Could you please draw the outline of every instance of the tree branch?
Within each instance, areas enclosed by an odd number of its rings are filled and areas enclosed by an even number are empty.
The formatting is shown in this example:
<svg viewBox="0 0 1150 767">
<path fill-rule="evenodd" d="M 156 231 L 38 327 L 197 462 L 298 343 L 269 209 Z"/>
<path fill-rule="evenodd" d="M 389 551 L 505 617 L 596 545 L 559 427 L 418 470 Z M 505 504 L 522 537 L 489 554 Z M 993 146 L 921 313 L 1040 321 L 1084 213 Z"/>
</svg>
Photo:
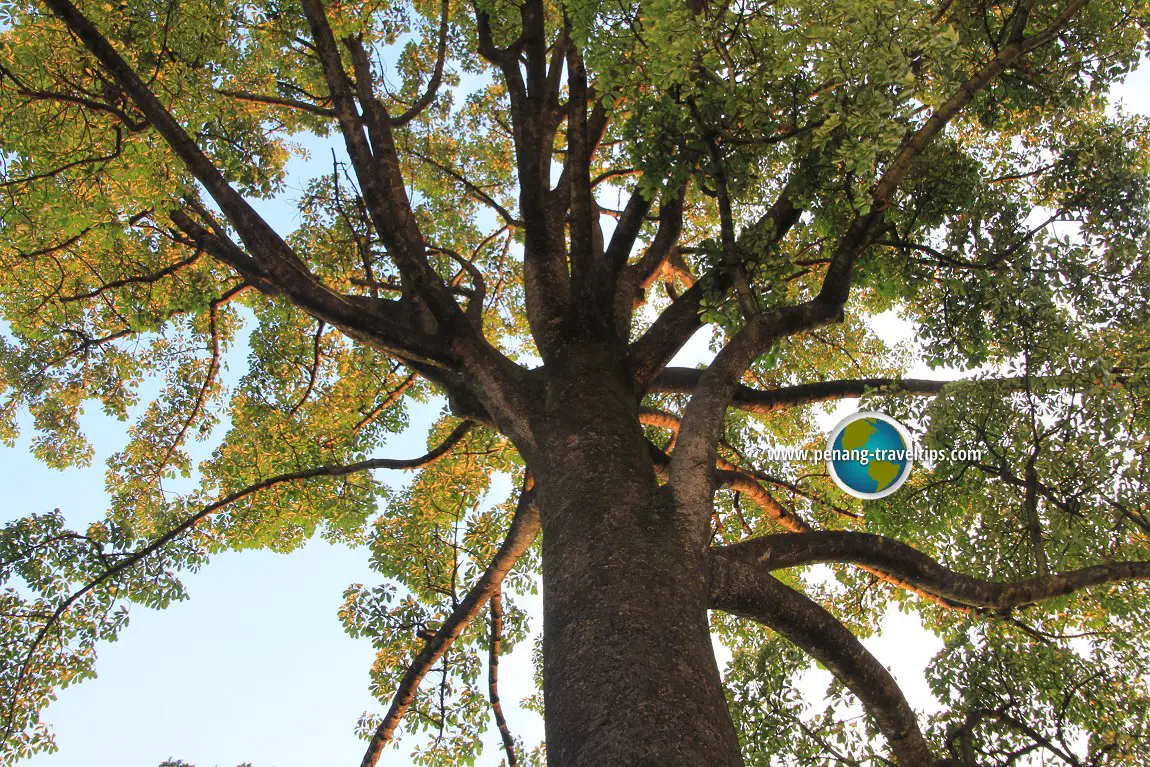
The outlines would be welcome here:
<svg viewBox="0 0 1150 767">
<path fill-rule="evenodd" d="M 475 11 L 480 54 L 501 71 L 510 99 L 511 129 L 515 153 L 515 164 L 519 185 L 519 213 L 524 222 L 523 275 L 527 317 L 536 344 L 545 360 L 549 355 L 558 328 L 570 305 L 570 277 L 568 272 L 562 211 L 549 202 L 549 175 L 558 114 L 553 108 L 553 96 L 548 89 L 549 84 L 544 3 L 540 0 L 527 0 L 520 4 L 521 34 L 506 50 L 495 47 L 488 13 L 475 4 Z M 555 47 L 566 49 L 562 34 Z M 551 70 L 557 79 L 563 67 Z"/>
<path fill-rule="evenodd" d="M 372 78 L 365 51 L 357 38 L 348 38 L 344 41 L 350 53 L 357 77 L 353 83 L 344 68 L 340 52 L 321 0 L 301 0 L 312 34 L 347 150 L 373 225 L 399 269 L 404 283 L 404 296 L 410 307 L 418 310 L 426 306 L 439 323 L 462 325 L 461 312 L 443 281 L 435 272 L 426 258 L 425 243 L 409 201 L 393 138 L 390 117 L 372 90 Z M 357 97 L 363 109 L 362 117 L 356 106 Z"/>
<path fill-rule="evenodd" d="M 577 45 L 570 45 L 566 53 L 569 97 L 566 105 L 567 123 L 567 148 L 565 174 L 569 180 L 569 258 L 571 266 L 572 308 L 579 316 L 579 325 L 586 328 L 595 327 L 599 332 L 613 331 L 616 325 L 610 320 L 613 307 L 614 282 L 617 272 L 604 252 L 598 208 L 591 183 L 591 165 L 594 149 L 588 123 L 589 88 L 586 69 Z M 633 223 L 625 214 L 616 227 L 636 228 L 641 225 L 643 211 Z M 616 228 L 616 234 L 625 237 L 625 233 Z M 636 211 L 631 210 L 631 217 L 636 217 Z M 565 26 L 571 23 L 565 18 Z"/>
<path fill-rule="evenodd" d="M 275 96 L 270 96 L 228 89 L 217 89 L 217 93 L 240 101 L 273 106 L 304 112 L 318 116 L 330 118 L 337 117 L 334 108 L 326 107 L 297 99 Z"/>
<path fill-rule="evenodd" d="M 618 280 L 614 300 L 615 319 L 619 336 L 625 338 L 629 336 L 632 313 L 643 303 L 644 293 L 657 276 L 671 264 L 679 267 L 689 288 L 694 285 L 694 280 L 676 248 L 682 231 L 684 203 L 682 191 L 671 200 L 665 192 L 660 204 L 656 233 L 638 261 L 627 267 L 626 262 L 650 203 L 643 200 L 637 188 L 628 203 L 625 212 L 635 207 L 638 220 L 628 224 L 629 230 L 621 234 L 618 228 L 607 250 L 608 262 L 617 262 L 622 273 Z M 617 237 L 625 235 L 625 239 L 617 241 Z"/>
<path fill-rule="evenodd" d="M 837 312 L 841 311 L 848 297 L 854 263 L 881 230 L 885 212 L 898 188 L 917 157 L 973 99 L 997 77 L 1026 53 L 1050 41 L 1089 0 L 1073 0 L 1051 25 L 1034 36 L 1022 39 L 1022 28 L 1018 29 L 1015 41 L 1001 50 L 958 87 L 957 92 L 935 109 L 922 126 L 904 140 L 872 189 L 870 210 L 855 219 L 840 242 L 830 262 L 816 301 Z"/>
<path fill-rule="evenodd" d="M 935 396 L 948 386 L 962 381 L 942 381 L 922 379 L 869 378 L 849 380 L 835 380 L 789 386 L 766 391 L 739 384 L 732 398 L 732 405 L 745 411 L 766 414 L 799 406 L 862 396 L 876 390 L 920 396 Z M 698 387 L 704 372 L 698 369 L 669 367 L 658 374 L 648 390 L 653 393 L 693 393 Z M 996 383 L 1012 382 L 1012 379 L 995 379 Z"/>
<path fill-rule="evenodd" d="M 297 303 L 308 314 L 340 329 L 350 336 L 406 361 L 412 361 L 436 368 L 444 366 L 449 360 L 448 352 L 439 339 L 404 325 L 402 308 L 396 302 L 359 296 L 341 296 L 338 311 L 329 311 L 330 305 L 304 300 Z M 286 292 L 278 281 L 264 269 L 261 263 L 247 253 L 218 227 L 213 231 L 197 222 L 186 210 L 176 210 L 169 213 L 172 222 L 199 248 L 234 269 L 249 283 L 267 295 L 276 296 Z M 200 216 L 208 217 L 207 210 L 200 209 Z"/>
<path fill-rule="evenodd" d="M 677 444 L 670 468 L 670 481 L 681 508 L 691 516 L 700 535 L 705 531 L 705 522 L 710 516 L 711 499 L 714 491 L 712 470 L 718 456 L 718 443 L 727 409 L 743 375 L 757 357 L 777 339 L 833 321 L 837 314 L 816 299 L 794 306 L 786 306 L 751 318 L 720 351 L 700 378 L 698 387 L 684 411 Z"/>
<path fill-rule="evenodd" d="M 762 390 L 739 384 L 732 398 L 732 406 L 748 412 L 766 414 L 801 406 L 864 396 L 869 393 L 900 394 L 911 396 L 936 396 L 952 385 L 971 384 L 1003 387 L 1007 391 L 1021 391 L 1025 386 L 1025 376 L 1002 378 L 940 380 L 878 377 L 874 378 L 833 380 L 781 387 L 773 390 Z M 700 369 L 669 367 L 659 373 L 648 389 L 648 393 L 693 393 L 697 388 L 704 372 Z M 1031 376 L 1031 383 L 1051 388 L 1063 387 L 1073 382 L 1067 376 L 1044 376 L 1036 378 Z M 1128 377 L 1116 370 L 1113 382 L 1121 384 L 1128 382 Z"/>
<path fill-rule="evenodd" d="M 794 533 L 805 534 L 811 531 L 810 525 L 796 515 L 792 510 L 788 509 L 763 488 L 761 484 L 752 476 L 723 461 L 726 467 L 717 471 L 715 475 L 719 484 L 744 495 L 757 505 L 780 526 Z"/>
<path fill-rule="evenodd" d="M 653 201 L 646 196 L 641 186 L 637 184 L 623 209 L 609 243 L 605 250 L 605 259 L 612 272 L 617 272 L 625 267 Z M 648 264 L 661 252 L 660 262 L 665 259 L 681 230 L 683 200 L 681 191 L 677 199 L 665 201 L 661 206 L 659 221 L 659 228 L 653 241 L 644 254 L 644 258 L 649 260 L 645 271 L 654 271 Z M 657 254 L 647 255 L 656 245 L 658 240 Z M 663 231 L 665 225 L 666 229 L 661 240 L 658 235 Z"/>
<path fill-rule="evenodd" d="M 709 273 L 698 280 L 661 313 L 641 337 L 630 345 L 631 368 L 637 391 L 645 391 L 651 381 L 703 325 L 700 315 L 707 293 L 722 294 L 730 287 L 730 279 L 720 271 Z"/>
<path fill-rule="evenodd" d="M 858 697 L 885 737 L 900 767 L 928 767 L 937 763 L 922 734 L 915 714 L 890 673 L 841 622 L 814 601 L 777 581 L 766 570 L 716 555 L 712 560 L 711 587 L 711 607 L 765 624 L 801 648 L 825 666 Z"/>
<path fill-rule="evenodd" d="M 391 119 L 391 124 L 395 127 L 401 127 L 414 119 L 433 103 L 442 81 L 446 58 L 449 27 L 449 20 L 450 0 L 441 0 L 441 17 L 435 67 L 424 94 L 406 111 L 400 115 Z"/>
<path fill-rule="evenodd" d="M 364 300 L 337 294 L 325 285 L 300 261 L 290 247 L 228 182 L 203 151 L 177 122 L 132 68 L 83 14 L 68 0 L 44 0 L 45 5 L 80 39 L 88 50 L 115 79 L 176 155 L 213 198 L 254 257 L 244 254 L 238 247 L 204 248 L 215 255 L 226 255 L 225 261 L 234 267 L 255 286 L 266 292 L 284 294 L 307 312 L 382 348 L 397 351 L 402 355 L 422 357 L 426 361 L 442 361 L 442 348 L 435 355 L 427 355 L 424 350 L 404 349 L 411 328 L 396 328 L 389 322 L 380 322 L 380 310 L 366 311 Z M 446 301 L 458 310 L 448 293 Z M 305 4 L 318 0 L 305 0 Z"/>
<path fill-rule="evenodd" d="M 324 466 L 273 476 L 231 493 L 204 507 L 138 550 L 128 553 L 98 576 L 65 599 L 50 615 L 30 645 L 21 665 L 21 669 L 13 686 L 2 741 L 10 736 L 14 721 L 13 714 L 24 683 L 30 670 L 34 654 L 51 630 L 76 602 L 104 583 L 138 564 L 160 550 L 207 518 L 224 508 L 266 489 L 283 484 L 319 477 L 338 477 L 376 469 L 413 469 L 428 466 L 446 455 L 473 427 L 473 422 L 465 421 L 457 426 L 441 444 L 424 455 L 413 459 L 370 459 L 350 464 Z"/>
<path fill-rule="evenodd" d="M 701 377 L 695 393 L 684 412 L 677 448 L 672 459 L 670 474 L 680 505 L 690 514 L 701 517 L 709 512 L 709 497 L 713 490 L 707 478 L 717 451 L 717 440 L 728 408 L 743 375 L 755 359 L 779 339 L 840 320 L 850 292 L 854 263 L 881 230 L 884 215 L 890 199 L 919 153 L 978 92 L 1027 51 L 1052 38 L 1086 0 L 1075 0 L 1051 27 L 1032 37 L 1003 49 L 960 87 L 958 92 L 937 109 L 921 128 L 905 140 L 872 192 L 872 202 L 869 211 L 856 217 L 838 243 L 816 297 L 800 304 L 781 307 L 746 318 L 746 323 L 726 345 Z M 651 360 L 642 360 L 644 372 L 657 373 L 649 368 Z"/>
<path fill-rule="evenodd" d="M 397 727 L 414 700 L 417 688 L 426 674 L 445 653 L 453 642 L 474 619 L 497 590 L 508 572 L 534 541 L 539 531 L 539 515 L 533 492 L 525 489 L 519 498 L 519 503 L 506 538 L 493 559 L 476 584 L 452 612 L 411 663 L 392 699 L 389 710 L 373 735 L 360 767 L 375 767 L 384 748 L 393 740 Z"/>
<path fill-rule="evenodd" d="M 501 737 L 507 758 L 507 767 L 518 767 L 518 760 L 514 741 L 504 715 L 498 690 L 498 670 L 501 648 L 503 624 L 502 597 L 500 588 L 496 587 L 490 601 L 490 615 L 491 627 L 489 645 L 488 670 L 488 686 L 489 698 L 496 725 Z"/>
<path fill-rule="evenodd" d="M 813 531 L 800 534 L 771 535 L 713 549 L 717 556 L 773 570 L 819 563 L 849 563 L 877 569 L 896 578 L 914 588 L 956 604 L 985 610 L 1004 611 L 1072 594 L 1093 586 L 1137 580 L 1150 580 L 1150 561 L 1110 562 L 1061 573 L 1006 583 L 986 581 L 951 570 L 911 546 L 890 538 L 855 531 Z"/>
<path fill-rule="evenodd" d="M 523 227 L 524 223 L 498 202 L 479 186 L 468 179 L 461 173 L 443 164 L 428 156 L 416 151 L 412 153 L 416 158 L 438 170 L 463 185 L 470 194 L 489 207 L 499 215 L 508 226 Z"/>
<path fill-rule="evenodd" d="M 642 336 L 631 345 L 630 352 L 634 379 L 638 388 L 644 391 L 649 383 L 703 324 L 700 316 L 704 300 L 710 294 L 712 301 L 725 295 L 734 284 L 732 276 L 725 270 L 718 269 L 697 281 L 665 310 Z M 752 231 L 760 233 L 769 227 L 771 231 L 766 247 L 773 247 L 783 240 L 799 219 L 801 211 L 793 202 L 805 165 L 805 160 L 795 170 L 766 214 L 752 226 Z M 674 232 L 676 241 L 679 232 Z"/>
</svg>

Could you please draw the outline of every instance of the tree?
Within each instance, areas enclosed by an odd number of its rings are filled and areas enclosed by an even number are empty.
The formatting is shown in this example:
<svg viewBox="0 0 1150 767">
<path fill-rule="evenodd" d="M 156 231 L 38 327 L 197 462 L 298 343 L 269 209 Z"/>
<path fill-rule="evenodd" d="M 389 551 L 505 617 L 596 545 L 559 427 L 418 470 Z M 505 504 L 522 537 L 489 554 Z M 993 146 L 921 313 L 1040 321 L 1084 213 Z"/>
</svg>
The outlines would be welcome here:
<svg viewBox="0 0 1150 767">
<path fill-rule="evenodd" d="M 427 763 L 467 763 L 493 708 L 511 765 L 527 758 L 500 717 L 494 672 L 500 652 L 528 634 L 516 597 L 543 582 L 541 676 L 550 766 L 703 764 L 1148 765 L 1148 440 L 1150 124 L 1107 107 L 1106 93 L 1147 48 L 1148 5 L 1130 0 L 722 3 L 501 1 L 384 3 L 22 0 L 5 4 L 0 48 L 4 438 L 30 413 L 38 457 L 63 469 L 91 454 L 76 418 L 89 401 L 122 418 L 139 411 L 130 443 L 108 466 L 113 501 L 105 522 L 71 531 L 58 513 L 30 515 L 3 528 L 3 754 L 21 756 L 52 746 L 39 713 L 60 687 L 92 674 L 95 646 L 123 627 L 127 602 L 163 606 L 183 595 L 177 575 L 227 548 L 291 549 L 316 534 L 368 545 L 386 585 L 348 591 L 343 620 L 380 648 L 372 679 L 388 711 L 365 725 L 370 766 L 402 729 L 433 729 Z M 820 404 L 858 396 L 912 426 L 928 448 L 955 448 L 886 499 L 859 501 L 838 490 L 821 466 L 770 459 L 769 447 L 818 445 Z M 891 605 L 914 611 L 946 644 L 927 672 L 941 710 L 922 718 L 861 642 Z M 330 172 L 306 182 L 294 232 L 276 231 L 252 201 L 283 193 L 294 140 L 305 133 L 337 137 Z M 419 459 L 374 458 L 414 401 L 438 395 L 450 403 Z M 807 711 L 792 681 L 817 660 L 837 679 L 825 710 Z M 866 318 L 892 310 L 915 323 L 916 343 L 892 349 L 877 338 Z M 676 352 L 699 331 L 709 332 L 715 359 L 700 369 L 672 365 Z M 246 373 L 234 387 L 222 385 L 222 360 L 251 327 Z M 419 469 L 408 490 L 387 498 L 372 469 Z M 907 377 L 919 363 L 964 370 L 959 381 Z M 189 448 L 223 423 L 227 435 L 195 466 Z M 504 503 L 484 503 L 496 474 L 513 478 L 516 494 Z M 722 677 L 710 641 L 714 630 L 734 655 Z"/>
</svg>

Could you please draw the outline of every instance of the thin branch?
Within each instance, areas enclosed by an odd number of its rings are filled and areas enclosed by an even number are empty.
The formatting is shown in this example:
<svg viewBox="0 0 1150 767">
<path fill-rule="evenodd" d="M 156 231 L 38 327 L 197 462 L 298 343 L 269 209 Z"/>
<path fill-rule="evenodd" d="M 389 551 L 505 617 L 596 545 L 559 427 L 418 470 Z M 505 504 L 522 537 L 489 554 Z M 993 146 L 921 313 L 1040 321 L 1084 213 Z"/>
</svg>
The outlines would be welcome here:
<svg viewBox="0 0 1150 767">
<path fill-rule="evenodd" d="M 19 93 L 31 99 L 56 101 L 78 105 L 96 111 L 106 113 L 113 116 L 133 133 L 141 130 L 148 124 L 133 119 L 123 110 L 111 104 L 82 96 L 59 92 L 42 90 L 33 88 L 24 83 L 15 73 L 0 64 L 0 83 L 6 76 L 13 84 Z"/>
<path fill-rule="evenodd" d="M 479 186 L 468 179 L 459 172 L 418 151 L 413 151 L 412 155 L 421 161 L 433 167 L 463 185 L 471 195 L 489 207 L 501 217 L 506 225 L 523 228 L 524 223 L 498 202 Z"/>
<path fill-rule="evenodd" d="M 60 303 L 68 303 L 97 297 L 105 292 L 129 285 L 144 284 L 152 284 L 188 266 L 195 264 L 205 253 L 201 250 L 197 250 L 193 254 L 174 263 L 153 272 L 143 275 L 135 275 L 106 283 L 93 290 L 59 298 Z"/>
<path fill-rule="evenodd" d="M 449 27 L 449 20 L 450 0 L 442 0 L 441 7 L 441 20 L 440 24 L 435 67 L 424 94 L 406 111 L 400 115 L 391 119 L 391 123 L 395 128 L 405 125 L 420 115 L 435 99 L 442 80 L 446 58 Z"/>
<path fill-rule="evenodd" d="M 417 379 L 418 375 L 415 373 L 411 373 L 377 405 L 367 412 L 361 419 L 352 429 L 352 433 L 357 433 L 374 420 L 381 413 L 393 405 Z"/>
<path fill-rule="evenodd" d="M 501 589 L 497 586 L 491 597 L 490 606 L 491 629 L 490 633 L 488 667 L 488 686 L 489 698 L 496 725 L 500 733 L 507 759 L 507 767 L 517 767 L 518 761 L 515 744 L 503 712 L 498 689 L 498 669 L 502 642 L 503 614 Z"/>
<path fill-rule="evenodd" d="M 218 307 L 230 300 L 248 287 L 242 283 L 211 302 L 208 313 L 209 327 L 210 358 L 204 380 L 198 391 L 193 407 L 179 430 L 165 450 L 163 455 L 155 465 L 152 478 L 158 478 L 164 470 L 168 462 L 183 443 L 189 430 L 204 410 L 220 369 L 221 347 L 217 326 L 218 322 Z"/>
<path fill-rule="evenodd" d="M 304 391 L 300 398 L 288 413 L 288 417 L 292 418 L 306 402 L 312 393 L 319 376 L 319 369 L 322 358 L 322 337 L 326 329 L 326 324 L 320 319 L 313 337 L 313 359 L 308 372 L 308 382 Z"/>
<path fill-rule="evenodd" d="M 249 92 L 226 89 L 217 89 L 216 93 L 241 101 L 258 104 L 275 106 L 329 118 L 336 118 L 336 111 L 332 108 L 290 98 L 257 94 Z"/>
<path fill-rule="evenodd" d="M 90 165 L 107 163 L 119 157 L 122 151 L 122 133 L 118 127 L 115 133 L 115 142 L 112 150 L 106 154 L 91 157 L 87 157 L 71 161 L 47 171 L 32 174 L 19 178 L 6 180 L 0 183 L 0 188 L 6 188 L 25 185 L 41 180 L 53 178 L 73 168 Z"/>
<path fill-rule="evenodd" d="M 422 456 L 412 459 L 370 459 L 350 464 L 324 466 L 273 476 L 231 493 L 204 507 L 143 547 L 127 555 L 84 586 L 73 593 L 56 608 L 30 644 L 12 689 L 4 733 L 0 740 L 5 740 L 10 736 L 14 722 L 14 713 L 21 690 L 30 670 L 34 654 L 52 629 L 77 601 L 104 583 L 138 564 L 209 517 L 224 508 L 266 489 L 288 483 L 320 477 L 338 477 L 376 469 L 413 469 L 428 466 L 446 455 L 473 427 L 473 421 L 464 421 L 457 426 L 440 445 Z"/>
</svg>

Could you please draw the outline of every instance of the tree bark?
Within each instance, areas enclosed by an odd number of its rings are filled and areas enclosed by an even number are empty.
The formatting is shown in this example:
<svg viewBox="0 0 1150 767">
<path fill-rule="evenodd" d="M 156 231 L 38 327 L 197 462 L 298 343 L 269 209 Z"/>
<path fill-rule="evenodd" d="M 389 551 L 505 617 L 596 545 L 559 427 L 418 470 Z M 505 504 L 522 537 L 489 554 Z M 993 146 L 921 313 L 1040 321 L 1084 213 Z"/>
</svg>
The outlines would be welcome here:
<svg viewBox="0 0 1150 767">
<path fill-rule="evenodd" d="M 638 409 L 622 351 L 571 345 L 549 366 L 546 400 L 539 414 L 540 453 L 533 467 L 539 485 L 543 529 L 544 685 L 548 762 L 551 767 L 636 767 L 741 766 L 738 741 L 727 709 L 709 632 L 707 559 L 672 506 L 669 494 L 658 487 L 646 440 L 638 424 Z"/>
</svg>

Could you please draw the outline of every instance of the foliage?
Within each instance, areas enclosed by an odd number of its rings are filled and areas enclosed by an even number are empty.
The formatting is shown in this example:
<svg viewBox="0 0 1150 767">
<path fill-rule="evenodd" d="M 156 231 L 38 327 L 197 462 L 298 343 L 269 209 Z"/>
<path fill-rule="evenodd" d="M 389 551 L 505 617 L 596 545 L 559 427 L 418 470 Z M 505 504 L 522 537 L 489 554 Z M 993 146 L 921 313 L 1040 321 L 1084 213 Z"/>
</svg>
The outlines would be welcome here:
<svg viewBox="0 0 1150 767">
<path fill-rule="evenodd" d="M 713 550 L 785 531 L 865 531 L 909 544 L 951 572 L 998 584 L 1048 578 L 1105 563 L 1150 561 L 1150 121 L 1107 104 L 1107 92 L 1146 54 L 1150 7 L 1140 0 L 1089 2 L 858 0 L 712 3 L 703 0 L 329 3 L 95 0 L 2 0 L 0 17 L 0 437 L 10 446 L 25 431 L 39 460 L 63 470 L 92 459 L 78 416 L 93 405 L 130 424 L 130 442 L 108 462 L 108 517 L 81 533 L 55 512 L 30 514 L 1 528 L 0 755 L 16 758 L 54 747 L 40 713 L 62 687 L 91 676 L 97 646 L 125 628 L 129 602 L 160 608 L 184 597 L 178 577 L 226 549 L 292 550 L 316 535 L 369 548 L 379 584 L 349 586 L 340 616 L 348 632 L 376 644 L 371 688 L 390 711 L 359 723 L 373 744 L 424 731 L 417 764 L 473 764 L 491 722 L 486 669 L 534 630 L 521 602 L 538 588 L 540 550 L 510 547 L 540 466 L 516 386 L 607 325 L 633 371 L 646 435 L 676 470 L 677 447 L 697 434 L 704 382 L 668 384 L 670 355 L 702 327 L 721 359 L 794 307 L 827 315 L 765 337 L 732 378 L 711 456 L 720 488 L 705 516 Z M 871 563 L 836 559 L 833 568 L 776 569 L 776 580 L 805 594 L 858 636 L 871 635 L 891 608 L 912 611 L 946 643 L 927 671 L 938 707 L 920 717 L 931 752 L 955 765 L 1148 765 L 1148 597 L 1143 572 L 1004 607 L 960 601 Z M 796 692 L 819 656 L 781 628 L 716 614 L 713 628 L 733 654 L 724 681 L 748 764 L 879 764 L 891 757 L 879 714 L 844 677 L 819 702 Z M 981 458 L 920 465 L 900 494 L 866 503 L 843 494 L 819 465 L 769 460 L 770 448 L 821 447 L 827 407 L 858 396 L 909 425 L 924 447 L 981 450 Z M 408 422 L 410 404 L 446 400 L 422 460 L 377 459 Z M 285 201 L 299 191 L 291 230 L 274 233 L 246 201 Z M 874 329 L 879 314 L 913 327 L 913 340 L 890 344 Z M 332 149 L 311 179 L 290 176 L 307 147 Z M 391 491 L 370 469 L 419 469 L 403 490 Z M 909 377 L 925 364 L 962 380 L 932 387 Z M 508 736 L 507 760 L 544 761 Z M 502 632 L 489 628 L 493 592 L 503 601 Z M 86 19 L 111 46 L 104 54 L 76 18 Z"/>
</svg>

